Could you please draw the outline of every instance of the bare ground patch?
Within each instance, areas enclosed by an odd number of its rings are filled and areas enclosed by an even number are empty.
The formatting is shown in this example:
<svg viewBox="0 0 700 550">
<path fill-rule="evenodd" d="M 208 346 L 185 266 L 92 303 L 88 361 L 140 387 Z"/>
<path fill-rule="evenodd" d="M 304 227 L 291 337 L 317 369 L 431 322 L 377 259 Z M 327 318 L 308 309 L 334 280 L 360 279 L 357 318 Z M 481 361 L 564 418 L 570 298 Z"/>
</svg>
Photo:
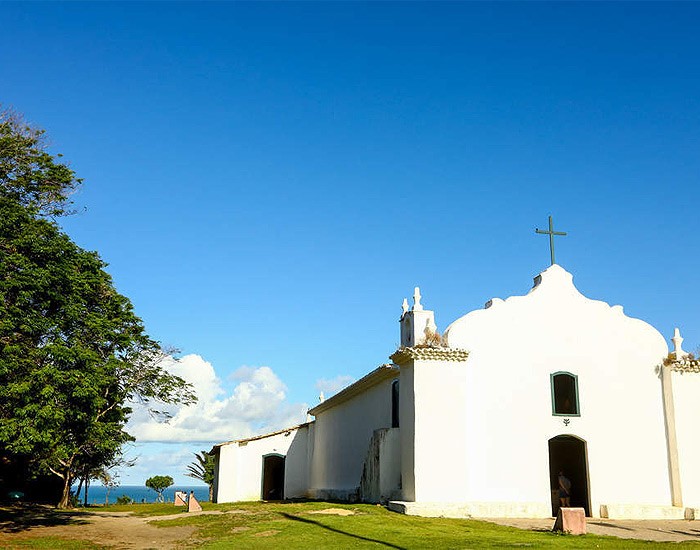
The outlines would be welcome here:
<svg viewBox="0 0 700 550">
<path fill-rule="evenodd" d="M 117 549 L 177 549 L 187 547 L 187 542 L 196 530 L 194 526 L 156 527 L 157 521 L 170 517 L 183 517 L 181 513 L 173 516 L 135 517 L 129 512 L 81 512 L 74 515 L 69 512 L 53 513 L 47 508 L 48 520 L 30 517 L 20 524 L 9 522 L 0 522 L 0 547 L 17 542 L 43 537 L 56 537 L 69 540 L 88 541 L 95 544 Z"/>
<path fill-rule="evenodd" d="M 355 515 L 355 511 L 341 508 L 327 508 L 329 509 L 318 510 L 307 512 L 310 514 L 331 515 L 346 516 Z"/>
</svg>

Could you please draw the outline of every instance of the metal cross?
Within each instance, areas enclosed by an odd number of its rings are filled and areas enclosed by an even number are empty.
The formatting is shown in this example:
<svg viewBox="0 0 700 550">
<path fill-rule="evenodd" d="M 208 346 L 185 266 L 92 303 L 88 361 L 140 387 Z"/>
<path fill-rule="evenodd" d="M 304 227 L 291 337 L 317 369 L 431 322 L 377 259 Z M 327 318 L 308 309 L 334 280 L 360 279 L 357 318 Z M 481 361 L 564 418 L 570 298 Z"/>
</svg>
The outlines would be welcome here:
<svg viewBox="0 0 700 550">
<path fill-rule="evenodd" d="M 548 234 L 549 236 L 550 245 L 551 265 L 555 265 L 554 244 L 554 236 L 565 236 L 568 234 L 565 232 L 557 232 L 553 230 L 553 225 L 552 216 L 549 216 L 549 230 L 547 231 L 538 229 L 534 230 L 539 234 Z"/>
</svg>

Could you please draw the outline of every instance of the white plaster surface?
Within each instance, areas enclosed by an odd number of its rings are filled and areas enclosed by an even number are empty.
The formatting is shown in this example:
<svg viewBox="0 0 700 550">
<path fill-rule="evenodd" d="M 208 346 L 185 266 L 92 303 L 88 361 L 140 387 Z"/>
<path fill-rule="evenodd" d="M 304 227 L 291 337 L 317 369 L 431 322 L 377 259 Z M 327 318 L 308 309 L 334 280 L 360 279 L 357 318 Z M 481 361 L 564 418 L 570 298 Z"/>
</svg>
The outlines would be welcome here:
<svg viewBox="0 0 700 550">
<path fill-rule="evenodd" d="M 387 428 L 375 430 L 364 462 L 361 483 L 360 499 L 365 502 L 380 502 L 384 503 L 391 499 L 399 497 L 401 479 L 400 458 L 400 433 L 399 428 Z"/>
<path fill-rule="evenodd" d="M 426 517 L 471 518 L 496 518 L 500 517 L 519 518 L 546 518 L 551 517 L 551 508 L 540 503 L 488 502 L 471 502 L 467 503 L 457 502 L 421 502 L 391 501 L 388 506 L 391 510 L 408 515 L 416 515 Z"/>
<path fill-rule="evenodd" d="M 375 429 L 391 427 L 391 387 L 392 379 L 385 379 L 351 399 L 317 414 L 315 422 L 315 437 L 314 450 L 311 463 L 310 492 L 312 496 L 327 497 L 356 494 L 359 489 L 364 463 L 373 433 Z"/>
<path fill-rule="evenodd" d="M 686 510 L 682 507 L 642 505 L 636 504 L 608 504 L 602 506 L 601 513 L 601 517 L 612 519 L 685 519 Z"/>
<path fill-rule="evenodd" d="M 654 369 L 668 352 L 663 336 L 649 324 L 624 315 L 622 308 L 583 297 L 573 285 L 572 276 L 556 264 L 541 274 L 536 285 L 527 295 L 492 301 L 490 308 L 474 311 L 455 321 L 445 332 L 450 345 L 471 351 L 463 373 L 465 413 L 460 417 L 450 411 L 450 422 L 436 426 L 444 438 L 462 439 L 469 450 L 466 478 L 458 474 L 452 491 L 466 501 L 551 502 L 547 440 L 558 435 L 572 435 L 587 441 L 591 510 L 595 515 L 600 503 L 610 502 L 670 505 L 667 458 L 660 381 Z M 552 415 L 550 373 L 565 371 L 578 376 L 581 415 L 566 418 Z M 421 469 L 424 474 L 433 477 L 437 467 Z"/>
<path fill-rule="evenodd" d="M 678 443 L 679 466 L 681 482 L 683 504 L 688 507 L 700 508 L 700 373 L 692 372 L 672 372 L 672 384 L 674 396 L 676 431 Z"/>
<path fill-rule="evenodd" d="M 261 499 L 263 475 L 263 456 L 271 454 L 277 454 L 287 457 L 285 461 L 285 498 L 305 497 L 308 477 L 306 462 L 308 427 L 303 426 L 263 438 L 224 444 L 219 447 L 216 475 L 216 502 L 220 503 L 242 501 L 253 501 Z"/>
</svg>

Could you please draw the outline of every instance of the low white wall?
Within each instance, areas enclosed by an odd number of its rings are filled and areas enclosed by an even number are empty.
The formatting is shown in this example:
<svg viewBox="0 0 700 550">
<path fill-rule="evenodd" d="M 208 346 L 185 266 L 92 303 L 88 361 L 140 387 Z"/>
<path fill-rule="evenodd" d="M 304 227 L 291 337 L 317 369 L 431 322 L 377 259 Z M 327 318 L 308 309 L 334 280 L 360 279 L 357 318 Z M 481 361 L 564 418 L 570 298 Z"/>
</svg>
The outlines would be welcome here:
<svg viewBox="0 0 700 550">
<path fill-rule="evenodd" d="M 368 452 L 365 458 L 361 480 L 360 499 L 364 502 L 375 503 L 386 502 L 400 496 L 401 473 L 400 468 L 400 445 L 399 428 L 386 428 L 375 430 L 369 446 Z"/>
</svg>

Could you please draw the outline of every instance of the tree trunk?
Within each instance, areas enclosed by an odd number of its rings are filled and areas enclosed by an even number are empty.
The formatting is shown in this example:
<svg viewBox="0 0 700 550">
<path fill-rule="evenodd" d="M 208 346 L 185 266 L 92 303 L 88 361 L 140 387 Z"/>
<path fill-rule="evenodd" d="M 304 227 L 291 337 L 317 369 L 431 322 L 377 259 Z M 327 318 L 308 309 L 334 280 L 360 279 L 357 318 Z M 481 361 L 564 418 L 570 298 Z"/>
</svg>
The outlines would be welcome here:
<svg viewBox="0 0 700 550">
<path fill-rule="evenodd" d="M 67 472 L 63 477 L 63 482 L 62 495 L 57 505 L 57 508 L 62 509 L 68 508 L 70 505 L 70 496 L 71 480 L 71 476 Z"/>
<path fill-rule="evenodd" d="M 84 494 L 84 507 L 88 507 L 88 492 L 90 484 L 90 480 L 89 475 L 85 477 Z"/>
<path fill-rule="evenodd" d="M 76 498 L 79 498 L 81 490 L 82 490 L 83 483 L 84 481 L 82 477 L 80 478 L 79 479 L 79 484 L 76 493 Z"/>
<path fill-rule="evenodd" d="M 213 484 L 209 484 L 209 502 L 212 503 L 213 501 Z"/>
</svg>

